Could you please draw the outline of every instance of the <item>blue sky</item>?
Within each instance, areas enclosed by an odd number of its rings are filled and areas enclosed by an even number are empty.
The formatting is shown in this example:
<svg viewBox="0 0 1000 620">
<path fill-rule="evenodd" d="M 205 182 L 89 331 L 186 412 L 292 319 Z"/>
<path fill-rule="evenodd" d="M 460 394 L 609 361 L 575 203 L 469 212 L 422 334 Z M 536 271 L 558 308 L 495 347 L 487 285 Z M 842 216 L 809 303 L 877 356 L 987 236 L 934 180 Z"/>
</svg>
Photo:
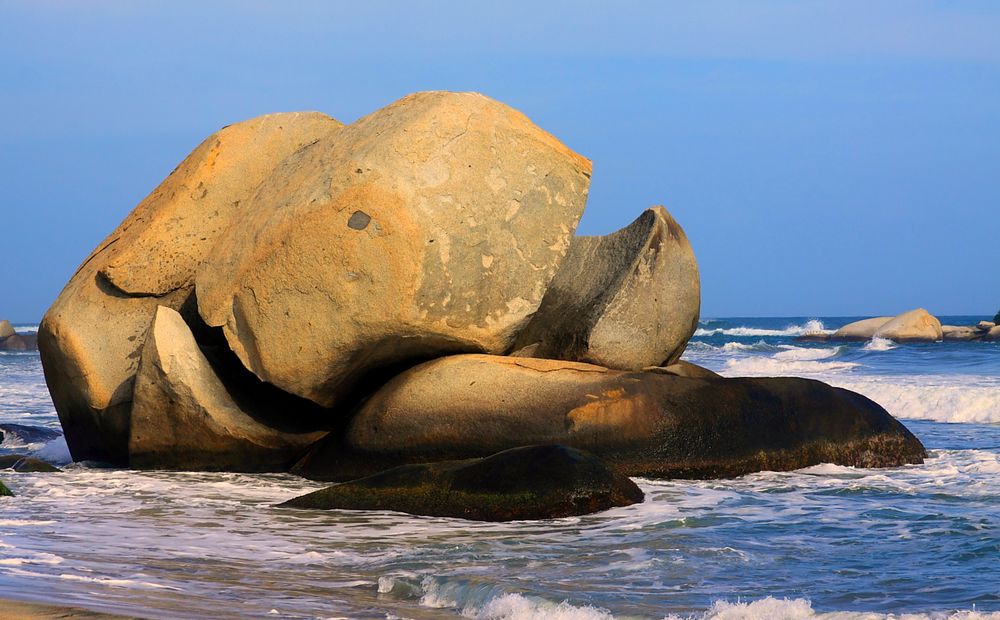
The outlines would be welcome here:
<svg viewBox="0 0 1000 620">
<path fill-rule="evenodd" d="M 86 254 L 207 135 L 226 124 L 272 111 L 321 110 L 347 123 L 414 90 L 476 90 L 512 105 L 594 162 L 593 186 L 580 234 L 603 234 L 624 226 L 649 205 L 663 203 L 686 229 L 702 270 L 703 316 L 855 315 L 893 313 L 921 305 L 938 314 L 996 312 L 1000 298 L 1000 3 L 951 1 L 721 2 L 450 2 L 61 2 L 0 0 L 0 249 L 0 318 L 37 321 Z"/>
</svg>

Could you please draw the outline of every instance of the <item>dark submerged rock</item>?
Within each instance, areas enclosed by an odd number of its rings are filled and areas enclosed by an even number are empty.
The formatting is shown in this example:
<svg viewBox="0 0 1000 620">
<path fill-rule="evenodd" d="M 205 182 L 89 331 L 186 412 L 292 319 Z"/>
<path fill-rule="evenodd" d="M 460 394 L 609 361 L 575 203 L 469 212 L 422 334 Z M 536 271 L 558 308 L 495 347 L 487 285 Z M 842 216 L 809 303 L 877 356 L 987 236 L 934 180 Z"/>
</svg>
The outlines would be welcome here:
<svg viewBox="0 0 1000 620">
<path fill-rule="evenodd" d="M 61 472 L 62 470 L 40 459 L 32 457 L 24 457 L 12 465 L 13 470 L 20 473 L 46 473 Z"/>
<path fill-rule="evenodd" d="M 390 510 L 422 515 L 452 517 L 484 521 L 503 521 L 556 518 L 586 514 L 641 502 L 644 494 L 631 480 L 613 471 L 594 456 L 566 446 L 544 445 L 510 449 L 485 458 L 401 466 L 364 478 L 326 488 L 285 502 L 280 506 L 314 509 Z"/>
<path fill-rule="evenodd" d="M 21 454 L 9 454 L 7 455 L 0 455 L 0 469 L 8 469 L 13 468 L 14 465 L 28 456 Z"/>
<path fill-rule="evenodd" d="M 317 480 L 348 480 L 403 464 L 481 457 L 524 444 L 564 444 L 592 453 L 623 475 L 659 478 L 713 478 L 738 476 L 762 470 L 791 470 L 826 462 L 859 467 L 883 467 L 922 462 L 926 450 L 917 438 L 876 403 L 859 394 L 804 378 L 689 378 L 664 374 L 620 372 L 578 363 L 465 354 L 432 361 L 403 373 L 370 398 L 355 416 L 345 435 L 322 440 L 292 471 Z"/>
</svg>

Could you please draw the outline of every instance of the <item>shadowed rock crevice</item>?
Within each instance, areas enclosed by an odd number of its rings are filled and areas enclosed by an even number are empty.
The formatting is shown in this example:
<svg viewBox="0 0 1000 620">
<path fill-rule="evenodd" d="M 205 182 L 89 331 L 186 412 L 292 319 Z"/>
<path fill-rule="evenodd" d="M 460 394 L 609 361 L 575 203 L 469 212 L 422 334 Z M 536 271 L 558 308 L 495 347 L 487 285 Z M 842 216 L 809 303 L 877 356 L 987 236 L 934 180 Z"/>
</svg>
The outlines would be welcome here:
<svg viewBox="0 0 1000 620">
<path fill-rule="evenodd" d="M 239 380 L 239 374 L 229 375 L 230 385 L 226 386 L 199 346 L 179 312 L 160 306 L 143 348 L 134 390 L 128 448 L 130 466 L 138 468 L 245 471 L 285 471 L 314 443 L 327 433 L 303 426 L 327 420 L 330 412 L 320 412 L 310 421 L 300 402 L 289 404 L 285 395 L 260 385 Z M 232 365 L 221 368 L 223 375 L 233 371 Z M 233 393 L 239 393 L 243 404 L 236 403 Z M 262 422 L 259 417 L 266 417 L 269 423 Z"/>
<path fill-rule="evenodd" d="M 222 329 L 208 326 L 197 313 L 197 300 L 194 295 L 180 312 L 190 330 L 200 350 L 204 355 L 215 374 L 237 406 L 248 416 L 260 423 L 282 432 L 298 433 L 322 430 L 330 431 L 343 428 L 344 422 L 336 419 L 334 412 L 311 401 L 286 392 L 273 385 L 261 380 L 246 368 L 229 346 Z"/>
</svg>

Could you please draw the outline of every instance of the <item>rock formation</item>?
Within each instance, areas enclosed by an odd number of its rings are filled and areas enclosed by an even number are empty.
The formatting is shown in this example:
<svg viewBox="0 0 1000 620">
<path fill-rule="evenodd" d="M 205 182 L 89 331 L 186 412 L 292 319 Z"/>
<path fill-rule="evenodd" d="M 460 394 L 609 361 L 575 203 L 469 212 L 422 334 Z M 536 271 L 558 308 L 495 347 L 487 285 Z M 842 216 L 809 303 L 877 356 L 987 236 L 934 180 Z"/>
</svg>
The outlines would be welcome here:
<svg viewBox="0 0 1000 620">
<path fill-rule="evenodd" d="M 942 334 L 941 323 L 937 318 L 931 315 L 923 308 L 919 308 L 898 315 L 878 328 L 874 335 L 880 337 L 899 342 L 923 341 L 924 342 L 942 340 Z"/>
<path fill-rule="evenodd" d="M 625 475 L 664 478 L 708 478 L 740 475 L 763 469 L 794 469 L 824 462 L 861 467 L 892 466 L 921 461 L 924 451 L 919 441 L 877 404 L 860 395 L 811 380 L 788 378 L 766 379 L 687 378 L 663 374 L 622 372 L 574 362 L 482 355 L 457 355 L 428 362 L 397 376 L 365 403 L 343 436 L 329 436 L 293 470 L 303 476 L 323 480 L 347 480 L 401 464 L 478 457 L 523 444 L 563 444 L 591 452 Z"/>
<path fill-rule="evenodd" d="M 875 317 L 850 323 L 837 330 L 831 337 L 832 339 L 853 340 L 870 340 L 881 327 L 893 319 L 895 317 Z"/>
<path fill-rule="evenodd" d="M 18 334 L 8 320 L 0 320 L 0 351 L 31 351 L 36 349 L 37 347 L 35 334 Z"/>
<path fill-rule="evenodd" d="M 939 320 L 921 307 L 892 317 L 876 317 L 857 321 L 845 325 L 832 334 L 821 334 L 813 333 L 805 335 L 799 339 L 810 341 L 835 340 L 863 341 L 878 337 L 900 342 L 930 342 L 939 341 L 947 337 L 946 332 L 955 340 L 975 339 L 967 337 L 968 332 L 955 326 L 948 326 L 949 330 L 944 330 Z"/>
<path fill-rule="evenodd" d="M 89 255 L 45 315 L 37 333 L 46 379 L 74 460 L 91 459 L 126 465 L 133 381 L 145 336 L 158 305 L 180 310 L 191 322 L 197 322 L 192 286 L 196 269 L 216 240 L 242 212 L 260 184 L 285 158 L 341 126 L 338 122 L 320 113 L 290 113 L 263 116 L 226 127 L 204 141 Z"/>
<path fill-rule="evenodd" d="M 423 515 L 452 517 L 489 521 L 502 521 L 557 518 L 580 515 L 641 502 L 644 494 L 630 479 L 614 472 L 593 456 L 568 447 L 547 445 L 513 448 L 485 458 L 401 466 L 368 477 L 337 485 L 290 500 L 281 505 L 287 507 L 321 509 L 391 510 Z"/>
<path fill-rule="evenodd" d="M 321 113 L 272 114 L 224 128 L 199 145 L 84 261 L 43 319 L 38 338 L 46 378 L 73 457 L 141 468 L 287 471 L 328 479 L 369 475 L 394 466 L 483 457 L 532 444 L 561 444 L 506 453 L 478 462 L 412 468 L 329 490 L 304 501 L 489 518 L 551 516 L 611 505 L 634 494 L 619 476 L 708 477 L 799 467 L 825 461 L 862 466 L 897 465 L 922 459 L 921 443 L 876 404 L 859 395 L 802 379 L 727 379 L 678 359 L 697 325 L 700 294 L 697 265 L 684 231 L 662 207 L 650 208 L 628 227 L 604 237 L 573 237 L 588 190 L 592 165 L 518 112 L 478 94 L 433 92 L 410 95 L 345 127 Z M 935 321 L 925 313 L 884 320 L 875 328 L 900 339 L 922 337 Z M 615 470 L 612 475 L 576 449 L 589 450 Z"/>
<path fill-rule="evenodd" d="M 285 471 L 299 459 L 310 445 L 324 436 L 325 432 L 290 428 L 282 419 L 296 416 L 273 411 L 258 412 L 259 421 L 250 415 L 259 403 L 245 403 L 243 408 L 238 405 L 206 358 L 180 314 L 160 305 L 145 341 L 135 382 L 128 449 L 131 467 L 191 470 L 264 471 Z"/>
<path fill-rule="evenodd" d="M 478 94 L 433 92 L 410 95 L 296 154 L 264 183 L 248 210 L 208 256 L 196 279 L 200 314 L 209 325 L 221 327 L 243 364 L 263 380 L 346 415 L 340 403 L 371 375 L 388 366 L 459 352 L 505 353 L 539 304 L 567 249 L 585 203 L 592 165 L 514 110 Z"/>
<path fill-rule="evenodd" d="M 655 207 L 646 211 L 628 227 L 604 237 L 575 237 L 559 271 L 549 287 L 538 311 L 518 337 L 515 355 L 586 362 L 617 369 L 636 370 L 650 366 L 666 366 L 677 361 L 697 327 L 700 307 L 700 282 L 694 254 L 684 232 L 663 207 Z"/>
</svg>

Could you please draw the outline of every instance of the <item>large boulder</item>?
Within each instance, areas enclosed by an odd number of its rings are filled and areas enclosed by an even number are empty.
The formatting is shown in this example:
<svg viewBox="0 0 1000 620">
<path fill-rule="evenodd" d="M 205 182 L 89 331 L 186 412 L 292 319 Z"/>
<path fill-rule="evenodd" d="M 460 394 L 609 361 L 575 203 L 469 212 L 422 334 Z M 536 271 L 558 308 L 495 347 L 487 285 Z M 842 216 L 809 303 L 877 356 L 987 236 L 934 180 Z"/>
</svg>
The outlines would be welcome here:
<svg viewBox="0 0 1000 620">
<path fill-rule="evenodd" d="M 922 341 L 926 342 L 942 340 L 943 335 L 940 321 L 921 307 L 898 315 L 878 328 L 874 336 L 884 338 L 898 342 L 911 342 Z"/>
<path fill-rule="evenodd" d="M 563 444 L 589 451 L 626 476 L 704 478 L 735 476 L 765 469 L 786 470 L 827 462 L 863 467 L 890 466 L 921 461 L 925 451 L 919 441 L 880 406 L 861 395 L 812 380 L 792 378 L 742 379 L 681 377 L 665 374 L 623 372 L 575 362 L 481 355 L 458 355 L 428 362 L 397 376 L 369 399 L 352 420 L 345 435 L 326 438 L 292 470 L 309 478 L 328 480 L 352 479 L 402 464 L 477 457 L 528 444 Z"/>
<path fill-rule="evenodd" d="M 226 127 L 204 141 L 103 241 L 81 265 L 42 320 L 38 338 L 46 379 L 74 460 L 97 459 L 120 464 L 127 463 L 128 424 L 133 382 L 145 336 L 158 305 L 179 309 L 195 323 L 197 315 L 192 294 L 195 271 L 211 247 L 246 206 L 260 184 L 283 159 L 340 127 L 338 122 L 322 114 L 309 112 L 267 115 Z"/>
<path fill-rule="evenodd" d="M 5 319 L 0 321 L 0 340 L 7 338 L 16 334 L 16 332 L 11 323 Z"/>
<path fill-rule="evenodd" d="M 617 369 L 637 370 L 650 366 L 666 366 L 677 361 L 697 327 L 700 307 L 700 284 L 697 264 L 688 239 L 681 228 L 664 208 L 659 206 L 647 210 L 628 227 L 603 237 L 575 237 L 565 259 L 547 291 L 539 309 L 517 340 L 515 355 L 586 362 Z"/>
<path fill-rule="evenodd" d="M 145 341 L 135 382 L 128 449 L 130 467 L 142 469 L 213 470 L 236 471 L 285 471 L 301 457 L 309 446 L 323 437 L 326 433 L 292 428 L 275 416 L 278 412 L 254 411 L 249 401 L 241 408 L 200 349 L 180 313 L 160 305 Z"/>
<path fill-rule="evenodd" d="M 870 340 L 881 327 L 887 323 L 893 320 L 893 317 L 874 317 L 853 322 L 843 326 L 837 330 L 831 337 L 832 339 L 855 340 Z"/>
<path fill-rule="evenodd" d="M 645 495 L 629 478 L 613 471 L 592 455 L 565 446 L 547 445 L 513 448 L 485 458 L 402 466 L 364 478 L 326 488 L 285 502 L 282 506 L 315 509 L 389 510 L 422 515 L 453 517 L 485 521 L 502 521 L 557 518 L 587 514 L 640 502 Z"/>
<path fill-rule="evenodd" d="M 541 301 L 566 252 L 586 200 L 592 165 L 515 110 L 481 95 L 472 93 L 426 92 L 408 96 L 299 152 L 263 185 L 246 214 L 212 252 L 197 274 L 198 307 L 208 325 L 221 327 L 240 360 L 261 379 L 292 393 L 347 412 L 342 400 L 388 367 L 456 352 L 506 352 Z"/>
</svg>

